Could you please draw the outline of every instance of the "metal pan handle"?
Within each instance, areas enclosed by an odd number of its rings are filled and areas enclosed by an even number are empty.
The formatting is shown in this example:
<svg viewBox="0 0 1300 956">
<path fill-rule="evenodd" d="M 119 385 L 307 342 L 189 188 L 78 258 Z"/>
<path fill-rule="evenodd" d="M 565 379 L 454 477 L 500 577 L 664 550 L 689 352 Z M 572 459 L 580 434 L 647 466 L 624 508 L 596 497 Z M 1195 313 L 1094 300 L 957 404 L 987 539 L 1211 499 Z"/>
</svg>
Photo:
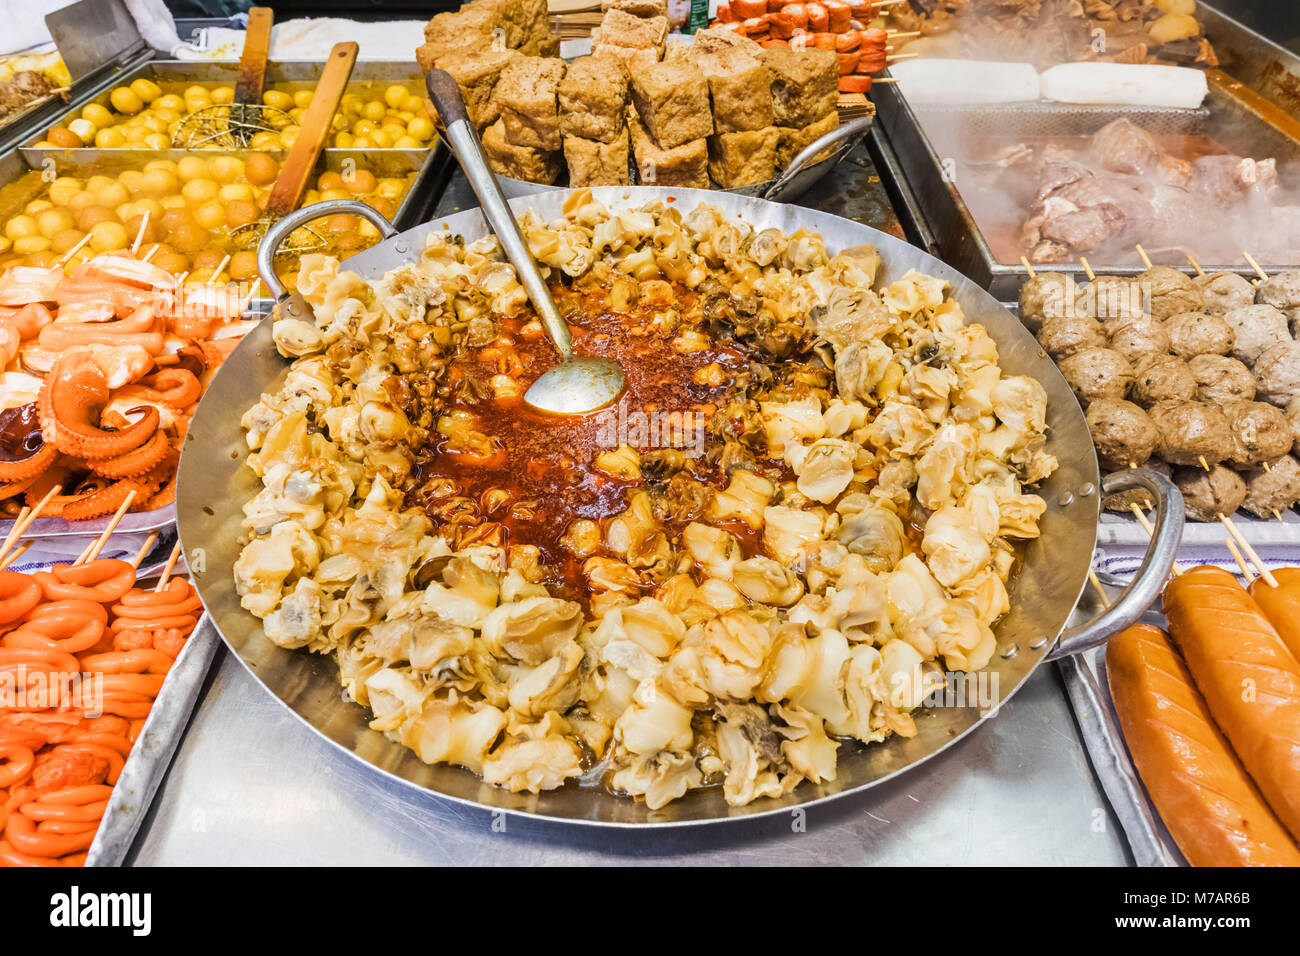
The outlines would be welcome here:
<svg viewBox="0 0 1300 956">
<path fill-rule="evenodd" d="M 1096 617 L 1063 632 L 1057 644 L 1047 655 L 1046 659 L 1053 660 L 1082 652 L 1102 644 L 1111 636 L 1133 624 L 1159 596 L 1169 576 L 1181 540 L 1184 522 L 1184 505 L 1181 493 L 1168 477 L 1144 468 L 1137 468 L 1111 474 L 1102 479 L 1102 495 L 1142 488 L 1149 492 L 1156 505 L 1155 527 L 1142 564 L 1125 590 L 1109 608 Z"/>
<path fill-rule="evenodd" d="M 274 298 L 278 300 L 284 296 L 285 290 L 275 273 L 274 258 L 279 247 L 286 237 L 296 229 L 310 221 L 337 214 L 348 214 L 357 215 L 367 220 L 377 228 L 385 240 L 399 233 L 387 218 L 371 206 L 356 200 L 332 200 L 312 204 L 290 213 L 277 221 L 268 229 L 258 247 L 257 256 L 257 266 L 259 274 Z"/>
<path fill-rule="evenodd" d="M 764 193 L 762 198 L 769 199 L 779 194 L 799 172 L 809 165 L 823 151 L 834 144 L 849 140 L 850 142 L 838 149 L 836 154 L 841 154 L 851 147 L 854 138 L 864 135 L 872 125 L 873 116 L 860 117 L 840 126 L 814 141 L 797 154 L 782 173 Z"/>
</svg>

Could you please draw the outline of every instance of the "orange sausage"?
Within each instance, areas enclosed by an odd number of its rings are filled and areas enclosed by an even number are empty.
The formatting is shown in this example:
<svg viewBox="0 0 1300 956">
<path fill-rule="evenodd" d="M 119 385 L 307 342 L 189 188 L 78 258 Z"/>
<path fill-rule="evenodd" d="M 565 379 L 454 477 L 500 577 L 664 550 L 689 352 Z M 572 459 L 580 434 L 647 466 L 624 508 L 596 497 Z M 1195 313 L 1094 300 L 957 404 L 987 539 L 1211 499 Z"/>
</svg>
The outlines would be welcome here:
<svg viewBox="0 0 1300 956">
<path fill-rule="evenodd" d="M 860 47 L 862 40 L 861 33 L 855 30 L 851 30 L 837 35 L 836 44 L 836 51 L 840 53 L 845 53 L 853 51 Z"/>
<path fill-rule="evenodd" d="M 741 25 L 745 33 L 752 38 L 767 31 L 767 23 L 765 12 L 762 16 L 758 16 L 744 19 Z"/>
<path fill-rule="evenodd" d="M 836 35 L 826 32 L 812 33 L 812 41 L 811 45 L 816 48 L 834 51 L 836 47 Z"/>
<path fill-rule="evenodd" d="M 800 29 L 806 29 L 808 25 L 808 14 L 806 6 L 800 2 L 793 4 L 787 4 L 782 7 L 779 12 L 784 15 L 790 17 L 793 21 L 795 28 Z"/>
<path fill-rule="evenodd" d="M 828 30 L 833 33 L 841 33 L 850 29 L 850 22 L 852 17 L 850 5 L 841 0 L 823 0 L 823 4 L 828 14 Z"/>
<path fill-rule="evenodd" d="M 852 2 L 849 4 L 852 17 L 864 23 L 875 16 L 874 4 L 867 2 Z"/>
<path fill-rule="evenodd" d="M 815 2 L 806 4 L 808 19 L 808 29 L 812 32 L 827 32 L 829 28 L 829 14 L 825 5 Z"/>
<path fill-rule="evenodd" d="M 724 3 L 719 5 L 716 12 L 717 20 L 722 23 L 729 23 L 737 21 L 737 16 L 732 10 L 729 4 Z"/>
<path fill-rule="evenodd" d="M 774 38 L 787 40 L 793 36 L 797 25 L 793 17 L 788 14 L 779 12 L 767 14 L 771 32 Z"/>
<path fill-rule="evenodd" d="M 838 87 L 839 92 L 844 93 L 860 93 L 865 94 L 871 89 L 872 81 L 872 77 L 854 74 L 849 76 L 841 76 L 839 80 Z"/>
<path fill-rule="evenodd" d="M 730 5 L 737 19 L 742 21 L 760 17 L 768 12 L 767 0 L 730 0 Z"/>
<path fill-rule="evenodd" d="M 1300 660 L 1300 568 L 1279 568 L 1272 572 L 1279 585 L 1275 589 L 1261 578 L 1257 578 L 1250 586 L 1249 592 L 1293 655 Z"/>
<path fill-rule="evenodd" d="M 1198 567 L 1175 578 L 1165 589 L 1164 606 L 1171 633 L 1214 718 L 1275 814 L 1294 836 L 1300 836 L 1300 661 L 1290 652 L 1262 612 L 1232 574 L 1215 567 Z"/>
<path fill-rule="evenodd" d="M 861 57 L 860 53 L 855 51 L 844 53 L 838 53 L 839 68 L 839 72 L 842 77 L 852 74 L 855 70 Z"/>
<path fill-rule="evenodd" d="M 1183 661 L 1161 629 L 1139 623 L 1112 639 L 1107 646 L 1106 663 L 1109 687 L 1128 749 L 1153 803 L 1184 856 L 1195 866 L 1300 865 L 1300 852 L 1267 805 L 1216 726 Z"/>
</svg>

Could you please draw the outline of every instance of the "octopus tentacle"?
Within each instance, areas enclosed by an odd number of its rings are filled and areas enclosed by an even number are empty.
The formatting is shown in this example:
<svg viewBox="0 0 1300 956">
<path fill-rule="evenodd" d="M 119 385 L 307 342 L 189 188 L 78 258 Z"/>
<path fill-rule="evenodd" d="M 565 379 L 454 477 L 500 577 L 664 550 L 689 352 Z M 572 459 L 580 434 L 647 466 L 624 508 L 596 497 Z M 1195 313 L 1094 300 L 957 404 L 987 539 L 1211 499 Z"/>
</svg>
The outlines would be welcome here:
<svg viewBox="0 0 1300 956">
<path fill-rule="evenodd" d="M 187 369 L 175 367 L 162 369 L 145 379 L 144 384 L 148 387 L 149 399 L 176 409 L 181 409 L 196 402 L 202 393 L 202 386 L 197 377 Z"/>
<path fill-rule="evenodd" d="M 145 479 L 157 479 L 159 488 L 145 504 L 144 510 L 151 511 L 174 503 L 179 453 L 173 448 L 170 452 Z"/>
<path fill-rule="evenodd" d="M 116 431 L 107 431 L 97 426 L 100 412 L 109 399 L 109 389 L 103 372 L 89 362 L 73 362 L 59 361 L 47 377 L 38 397 L 38 413 L 43 433 L 60 451 L 86 458 L 104 459 L 121 455 L 144 444 L 158 429 L 159 417 L 157 409 L 147 406 L 141 419 Z"/>
<path fill-rule="evenodd" d="M 51 466 L 58 454 L 57 448 L 51 442 L 45 442 L 36 452 L 27 458 L 11 461 L 0 461 L 0 481 L 12 482 L 24 479 L 37 477 Z"/>
<path fill-rule="evenodd" d="M 17 480 L 0 485 L 0 500 L 4 500 L 24 492 L 36 481 L 39 475 Z"/>
<path fill-rule="evenodd" d="M 100 489 L 88 492 L 63 506 L 61 517 L 71 521 L 87 520 L 112 514 L 122 505 L 131 491 L 135 491 L 138 500 L 148 488 L 134 479 L 122 479 Z"/>
<path fill-rule="evenodd" d="M 143 445 L 124 454 L 106 459 L 90 459 L 86 462 L 95 473 L 108 478 L 125 478 L 146 475 L 165 459 L 171 449 L 170 441 L 165 433 L 160 430 L 154 433 Z"/>
</svg>

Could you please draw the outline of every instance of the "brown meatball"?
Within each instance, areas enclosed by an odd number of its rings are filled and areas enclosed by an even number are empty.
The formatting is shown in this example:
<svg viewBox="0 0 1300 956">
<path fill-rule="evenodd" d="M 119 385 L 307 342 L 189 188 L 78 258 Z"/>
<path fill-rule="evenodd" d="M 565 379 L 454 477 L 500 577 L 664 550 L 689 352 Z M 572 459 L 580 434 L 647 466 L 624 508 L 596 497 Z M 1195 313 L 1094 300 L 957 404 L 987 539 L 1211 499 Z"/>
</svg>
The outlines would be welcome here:
<svg viewBox="0 0 1300 956">
<path fill-rule="evenodd" d="M 1233 349 L 1234 337 L 1232 329 L 1221 316 L 1212 316 L 1205 312 L 1188 312 L 1174 314 L 1165 321 L 1165 328 L 1170 341 L 1171 351 L 1187 361 L 1197 355 L 1208 354 L 1226 355 Z"/>
<path fill-rule="evenodd" d="M 1188 364 L 1197 383 L 1197 397 L 1201 401 L 1219 405 L 1232 401 L 1252 401 L 1255 396 L 1255 377 L 1248 367 L 1236 359 L 1220 355 L 1203 354 L 1193 357 Z"/>
<path fill-rule="evenodd" d="M 1290 334 L 1285 316 L 1271 306 L 1251 304 L 1230 310 L 1223 315 L 1224 321 L 1232 328 L 1234 339 L 1232 355 L 1247 364 L 1252 366 L 1262 352 L 1276 343 L 1290 339 Z"/>
<path fill-rule="evenodd" d="M 1100 323 L 1089 317 L 1053 317 L 1045 320 L 1037 333 L 1038 340 L 1048 354 L 1058 361 L 1086 348 L 1104 348 L 1108 343 Z"/>
<path fill-rule="evenodd" d="M 1190 401 L 1162 401 L 1152 407 L 1149 412 L 1160 434 L 1158 454 L 1173 465 L 1200 465 L 1203 458 L 1207 465 L 1223 461 L 1233 450 L 1233 441 L 1227 419 L 1219 409 L 1203 403 Z"/>
<path fill-rule="evenodd" d="M 1145 488 L 1138 488 L 1103 497 L 1102 506 L 1107 511 L 1131 514 L 1131 505 L 1136 504 L 1145 510 L 1151 510 L 1153 506 L 1150 493 Z M 1171 475 L 1172 468 L 1166 463 L 1152 458 L 1143 467 L 1167 476 Z"/>
<path fill-rule="evenodd" d="M 1144 285 L 1135 278 L 1110 276 L 1097 276 L 1090 284 L 1082 289 L 1076 299 L 1076 314 L 1087 314 L 1096 317 L 1107 329 L 1109 335 L 1126 321 L 1144 315 L 1146 302 Z"/>
<path fill-rule="evenodd" d="M 1292 454 L 1300 453 L 1300 395 L 1289 403 L 1286 410 L 1286 414 L 1291 425 L 1293 438 Z"/>
<path fill-rule="evenodd" d="M 1133 373 L 1129 362 L 1119 353 L 1107 348 L 1088 348 L 1075 353 L 1060 362 L 1058 366 L 1083 404 L 1103 398 L 1123 398 L 1133 380 Z"/>
<path fill-rule="evenodd" d="M 1232 309 L 1253 303 L 1255 291 L 1250 282 L 1239 274 L 1219 272 L 1196 277 L 1194 281 L 1201 289 L 1204 301 L 1203 310 L 1212 314 L 1221 315 Z"/>
<path fill-rule="evenodd" d="M 1070 297 L 1073 291 L 1073 280 L 1066 275 L 1055 273 L 1039 273 L 1026 281 L 1019 293 L 1019 312 L 1022 323 L 1032 331 L 1037 331 L 1048 319 L 1065 317 L 1069 311 Z"/>
<path fill-rule="evenodd" d="M 1295 457 L 1287 455 L 1270 464 L 1270 468 L 1254 467 L 1246 477 L 1247 492 L 1241 507 L 1262 518 L 1274 518 L 1274 511 L 1285 512 L 1300 500 L 1300 466 Z"/>
<path fill-rule="evenodd" d="M 1236 464 L 1247 465 L 1276 458 L 1286 454 L 1290 451 L 1293 440 L 1290 421 L 1280 409 L 1262 402 L 1245 401 L 1228 403 L 1221 407 L 1229 422 L 1234 441 L 1234 448 L 1230 460 Z"/>
<path fill-rule="evenodd" d="M 1197 391 L 1196 381 L 1187 363 L 1176 356 L 1166 354 L 1145 357 L 1136 364 L 1132 393 L 1133 400 L 1146 408 L 1158 402 L 1173 400 L 1189 401 L 1195 398 Z"/>
<path fill-rule="evenodd" d="M 1216 464 L 1208 472 L 1198 467 L 1177 468 L 1173 475 L 1174 481 L 1183 495 L 1186 515 L 1189 520 L 1206 522 L 1218 520 L 1219 514 L 1230 515 L 1239 508 L 1246 495 L 1246 483 L 1238 473 L 1229 468 Z"/>
<path fill-rule="evenodd" d="M 1199 310 L 1204 302 L 1202 291 L 1189 276 L 1175 269 L 1162 266 L 1156 266 L 1136 277 L 1150 290 L 1150 314 L 1159 321 L 1180 313 Z"/>
<path fill-rule="evenodd" d="M 1255 362 L 1256 394 L 1259 399 L 1281 407 L 1286 407 L 1295 396 L 1300 395 L 1300 343 L 1290 339 L 1267 348 Z"/>
<path fill-rule="evenodd" d="M 1271 306 L 1283 312 L 1300 307 L 1300 269 L 1278 273 L 1261 282 L 1255 289 L 1255 302 Z"/>
<path fill-rule="evenodd" d="M 1149 415 L 1134 403 L 1121 399 L 1099 399 L 1088 406 L 1086 419 L 1100 458 L 1106 468 L 1120 469 L 1131 465 L 1141 465 L 1148 460 L 1158 444 L 1159 434 Z"/>
<path fill-rule="evenodd" d="M 1109 347 L 1125 356 L 1132 364 L 1144 357 L 1154 355 L 1165 355 L 1169 353 L 1171 346 L 1170 338 L 1163 324 L 1148 316 L 1144 316 L 1126 323 L 1112 335 Z"/>
</svg>

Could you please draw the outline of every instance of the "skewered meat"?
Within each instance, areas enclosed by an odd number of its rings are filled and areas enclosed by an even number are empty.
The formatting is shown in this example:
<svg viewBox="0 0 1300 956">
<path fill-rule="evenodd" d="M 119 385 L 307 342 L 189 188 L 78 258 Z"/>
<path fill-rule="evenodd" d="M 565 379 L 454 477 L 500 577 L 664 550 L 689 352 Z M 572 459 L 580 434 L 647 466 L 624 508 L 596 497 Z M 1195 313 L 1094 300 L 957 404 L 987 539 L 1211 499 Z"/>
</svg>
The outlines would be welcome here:
<svg viewBox="0 0 1300 956">
<path fill-rule="evenodd" d="M 1143 488 L 1138 488 L 1103 497 L 1102 506 L 1107 511 L 1131 514 L 1131 505 L 1136 504 L 1146 510 L 1150 510 L 1153 506 L 1150 493 Z M 1172 472 L 1171 465 L 1152 457 L 1143 467 L 1169 477 Z"/>
<path fill-rule="evenodd" d="M 1098 276 L 1076 297 L 1076 314 L 1092 315 L 1101 321 L 1108 335 L 1113 335 L 1125 324 L 1146 314 L 1145 288 L 1134 278 L 1111 276 Z"/>
<path fill-rule="evenodd" d="M 1204 354 L 1226 355 L 1231 352 L 1234 342 L 1233 328 L 1221 317 L 1198 311 L 1176 313 L 1166 319 L 1165 326 L 1172 351 L 1185 360 Z"/>
<path fill-rule="evenodd" d="M 1244 509 L 1262 518 L 1273 518 L 1273 511 L 1281 512 L 1289 509 L 1300 500 L 1300 465 L 1294 456 L 1287 455 L 1272 463 L 1268 470 L 1260 467 L 1252 468 L 1246 479 L 1247 492 L 1242 504 Z"/>
<path fill-rule="evenodd" d="M 1163 401 L 1150 408 L 1150 414 L 1160 434 L 1158 449 L 1160 456 L 1170 463 L 1180 465 L 1199 465 L 1202 458 L 1209 464 L 1215 464 L 1227 458 L 1233 450 L 1233 439 L 1227 419 L 1219 409 L 1201 402 L 1187 401 Z"/>
<path fill-rule="evenodd" d="M 1150 313 L 1155 319 L 1163 320 L 1180 313 L 1200 311 L 1203 304 L 1203 294 L 1191 278 L 1178 270 L 1162 266 L 1157 266 L 1139 275 L 1138 279 L 1150 288 Z"/>
<path fill-rule="evenodd" d="M 1232 309 L 1253 304 L 1255 291 L 1251 283 L 1238 274 L 1221 272 L 1199 276 L 1194 280 L 1202 290 L 1204 301 L 1204 311 L 1214 314 L 1221 315 Z"/>
<path fill-rule="evenodd" d="M 1103 398 L 1123 398 L 1133 380 L 1133 372 L 1129 362 L 1119 352 L 1106 348 L 1088 348 L 1075 353 L 1059 363 L 1059 368 L 1083 404 Z"/>
<path fill-rule="evenodd" d="M 1272 306 L 1252 304 L 1231 309 L 1223 314 L 1224 321 L 1232 328 L 1234 336 L 1233 355 L 1246 364 L 1253 365 L 1262 352 L 1278 342 L 1291 339 L 1287 323 L 1282 313 Z"/>
<path fill-rule="evenodd" d="M 1239 360 L 1221 355 L 1203 354 L 1192 357 L 1188 364 L 1198 385 L 1197 396 L 1200 401 L 1219 406 L 1234 401 L 1250 401 L 1254 399 L 1256 390 L 1254 374 Z"/>
<path fill-rule="evenodd" d="M 1257 399 L 1285 408 L 1300 391 L 1300 342 L 1288 338 L 1269 347 L 1260 354 L 1254 365 Z"/>
<path fill-rule="evenodd" d="M 1035 333 L 1048 319 L 1066 317 L 1068 297 L 1073 289 L 1073 281 L 1067 276 L 1056 273 L 1038 273 L 1022 286 L 1019 297 L 1019 312 L 1022 323 Z"/>
<path fill-rule="evenodd" d="M 1165 356 L 1172 350 L 1170 337 L 1164 325 L 1150 316 L 1143 316 L 1130 320 L 1112 334 L 1109 347 L 1125 356 L 1130 362 L 1135 363 L 1147 356 Z"/>
<path fill-rule="evenodd" d="M 1090 317 L 1063 317 L 1049 318 L 1042 325 L 1037 334 L 1039 342 L 1050 355 L 1058 361 L 1085 349 L 1107 347 L 1107 338 L 1100 323 Z"/>
<path fill-rule="evenodd" d="M 1133 400 L 1146 408 L 1163 401 L 1191 401 L 1197 395 L 1197 383 L 1187 363 L 1174 354 L 1147 355 L 1136 364 L 1132 392 Z"/>
<path fill-rule="evenodd" d="M 1300 269 L 1276 274 L 1261 282 L 1255 292 L 1255 301 L 1260 304 L 1269 305 L 1283 312 L 1300 306 Z"/>
<path fill-rule="evenodd" d="M 1238 473 L 1217 463 L 1208 472 L 1198 467 L 1184 467 L 1175 470 L 1172 478 L 1183 495 L 1186 515 L 1190 520 L 1206 522 L 1218 520 L 1219 514 L 1230 515 L 1239 508 L 1246 495 L 1246 483 Z"/>
<path fill-rule="evenodd" d="M 1099 399 L 1088 406 L 1086 419 L 1098 453 L 1105 466 L 1117 469 L 1146 463 L 1159 443 L 1159 434 L 1153 421 L 1145 411 L 1131 402 L 1121 399 Z"/>
<path fill-rule="evenodd" d="M 1293 442 L 1291 424 L 1285 413 L 1275 406 L 1261 402 L 1245 401 L 1226 404 L 1222 409 L 1229 422 L 1234 441 L 1234 449 L 1230 458 L 1235 464 L 1247 465 L 1276 458 L 1288 454 Z"/>
</svg>

